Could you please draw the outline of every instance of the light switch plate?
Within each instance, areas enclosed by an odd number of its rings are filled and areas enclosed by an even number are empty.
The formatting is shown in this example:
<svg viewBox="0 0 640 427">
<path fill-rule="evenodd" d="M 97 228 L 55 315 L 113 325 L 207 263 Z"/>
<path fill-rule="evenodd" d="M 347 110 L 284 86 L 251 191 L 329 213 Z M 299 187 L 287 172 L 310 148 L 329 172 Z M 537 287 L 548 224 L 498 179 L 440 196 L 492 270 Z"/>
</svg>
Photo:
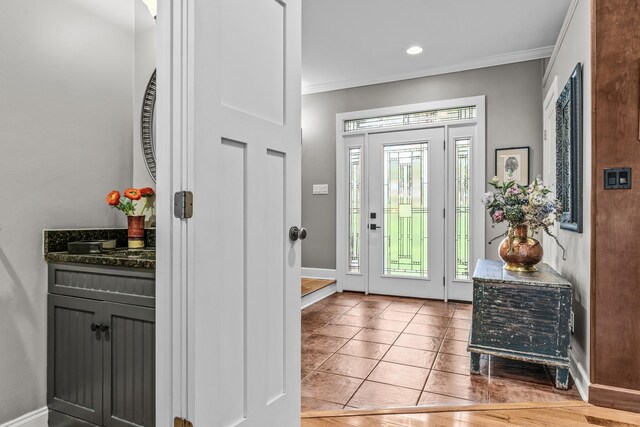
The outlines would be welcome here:
<svg viewBox="0 0 640 427">
<path fill-rule="evenodd" d="M 629 166 L 624 168 L 608 168 L 604 169 L 604 190 L 617 189 L 632 189 L 632 170 Z"/>
<path fill-rule="evenodd" d="M 313 187 L 313 194 L 316 195 L 326 195 L 329 193 L 328 190 L 328 184 L 314 184 Z"/>
</svg>

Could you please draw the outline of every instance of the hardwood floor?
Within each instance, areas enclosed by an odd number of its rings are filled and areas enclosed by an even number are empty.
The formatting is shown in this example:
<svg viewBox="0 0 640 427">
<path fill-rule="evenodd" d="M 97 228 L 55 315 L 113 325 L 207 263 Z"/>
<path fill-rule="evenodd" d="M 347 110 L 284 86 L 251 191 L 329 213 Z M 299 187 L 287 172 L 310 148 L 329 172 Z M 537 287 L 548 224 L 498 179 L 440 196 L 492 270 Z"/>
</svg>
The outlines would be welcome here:
<svg viewBox="0 0 640 427">
<path fill-rule="evenodd" d="M 343 426 L 398 427 L 402 426 L 413 427 L 435 426 L 439 427 L 460 426 L 482 426 L 487 427 L 508 425 L 513 426 L 577 427 L 595 426 L 622 427 L 640 426 L 640 414 L 597 407 L 581 401 L 473 405 L 469 406 L 425 407 L 370 411 L 364 410 L 311 412 L 303 413 L 301 417 L 301 427 L 333 426 L 338 427 Z"/>
<path fill-rule="evenodd" d="M 304 296 L 310 293 L 323 288 L 336 282 L 336 280 L 332 280 L 309 278 L 304 278 L 304 276 L 301 280 L 301 296 Z"/>
</svg>

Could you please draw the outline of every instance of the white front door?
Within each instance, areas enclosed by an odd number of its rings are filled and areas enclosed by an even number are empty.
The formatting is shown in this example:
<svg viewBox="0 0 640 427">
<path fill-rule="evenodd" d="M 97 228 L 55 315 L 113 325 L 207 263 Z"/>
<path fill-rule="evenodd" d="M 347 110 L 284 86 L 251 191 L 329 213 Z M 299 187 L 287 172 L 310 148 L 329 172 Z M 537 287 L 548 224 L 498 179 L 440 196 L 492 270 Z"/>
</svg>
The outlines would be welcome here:
<svg viewBox="0 0 640 427">
<path fill-rule="evenodd" d="M 446 181 L 445 170 L 444 128 L 437 128 L 379 133 L 369 135 L 368 146 L 368 221 L 369 261 L 368 268 L 369 292 L 374 293 L 440 299 L 444 298 L 444 249 L 445 228 L 444 217 Z"/>
<path fill-rule="evenodd" d="M 337 118 L 336 149 L 337 230 L 336 266 L 339 289 L 362 292 L 437 299 L 472 301 L 472 272 L 478 259 L 484 258 L 486 213 L 480 201 L 485 190 L 485 98 L 473 97 L 339 114 Z"/>
<path fill-rule="evenodd" d="M 189 255 L 187 309 L 187 417 L 195 426 L 222 427 L 232 426 L 279 427 L 299 425 L 300 408 L 300 241 L 291 241 L 288 235 L 289 227 L 301 225 L 301 135 L 300 112 L 301 5 L 297 0 L 196 0 L 186 3 L 187 55 L 188 116 L 194 125 L 187 130 L 191 148 L 187 154 L 189 188 L 194 194 L 193 218 L 187 221 Z"/>
</svg>

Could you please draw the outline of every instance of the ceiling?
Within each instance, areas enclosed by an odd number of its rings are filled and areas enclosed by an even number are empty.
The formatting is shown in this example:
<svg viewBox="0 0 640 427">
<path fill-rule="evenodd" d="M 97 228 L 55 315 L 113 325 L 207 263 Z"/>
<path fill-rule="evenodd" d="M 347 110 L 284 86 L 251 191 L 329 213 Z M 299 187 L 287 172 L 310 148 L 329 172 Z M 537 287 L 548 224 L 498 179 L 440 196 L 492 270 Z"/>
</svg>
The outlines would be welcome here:
<svg viewBox="0 0 640 427">
<path fill-rule="evenodd" d="M 303 94 L 392 81 L 541 58 L 550 57 L 571 0 L 303 0 L 302 43 L 302 76 Z M 421 54 L 412 56 L 406 53 L 406 49 L 417 44 L 425 49 Z"/>
</svg>

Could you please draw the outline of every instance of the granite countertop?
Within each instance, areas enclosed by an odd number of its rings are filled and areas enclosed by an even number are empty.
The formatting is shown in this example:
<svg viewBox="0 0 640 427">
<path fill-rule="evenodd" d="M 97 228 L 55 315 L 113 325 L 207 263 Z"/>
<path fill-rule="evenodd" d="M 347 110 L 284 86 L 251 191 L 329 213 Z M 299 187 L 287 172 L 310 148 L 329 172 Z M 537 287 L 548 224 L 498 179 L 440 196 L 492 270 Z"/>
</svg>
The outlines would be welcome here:
<svg viewBox="0 0 640 427">
<path fill-rule="evenodd" d="M 155 269 L 155 229 L 147 229 L 145 233 L 145 249 L 127 249 L 127 229 L 83 229 L 81 230 L 44 230 L 44 259 L 50 263 L 75 263 L 147 269 Z M 101 240 L 103 239 L 115 239 L 117 243 L 117 249 L 98 254 L 68 254 L 67 249 L 67 243 L 82 240 Z"/>
</svg>

